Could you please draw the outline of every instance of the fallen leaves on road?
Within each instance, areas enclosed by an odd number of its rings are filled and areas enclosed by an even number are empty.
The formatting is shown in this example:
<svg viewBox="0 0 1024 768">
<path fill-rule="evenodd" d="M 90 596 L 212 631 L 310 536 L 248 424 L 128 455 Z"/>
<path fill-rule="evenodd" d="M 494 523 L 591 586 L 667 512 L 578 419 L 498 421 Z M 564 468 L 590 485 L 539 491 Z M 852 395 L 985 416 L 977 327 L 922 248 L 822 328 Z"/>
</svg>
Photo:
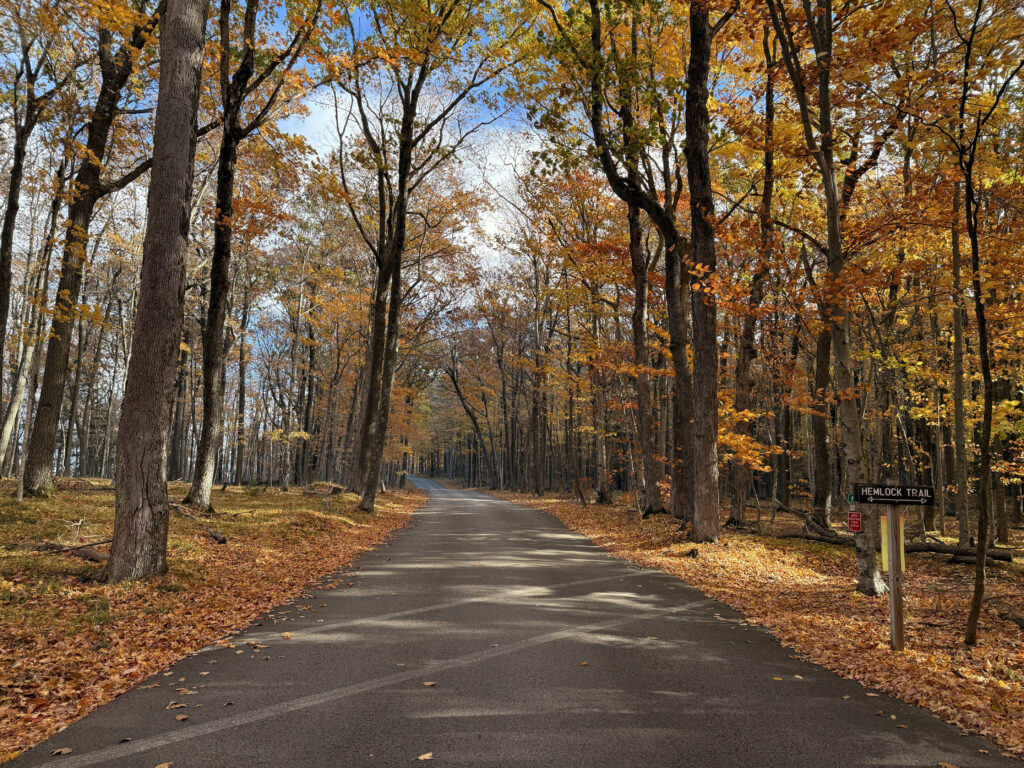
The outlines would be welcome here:
<svg viewBox="0 0 1024 768">
<path fill-rule="evenodd" d="M 7 499 L 14 487 L 9 481 L 0 483 L 0 671 L 0 764 L 181 658 L 240 629 L 267 610 L 300 597 L 308 585 L 332 573 L 404 525 L 426 496 L 413 490 L 379 496 L 375 515 L 358 513 L 356 496 L 330 493 L 330 488 L 284 493 L 270 488 L 251 495 L 241 488 L 213 492 L 216 527 L 228 536 L 228 546 L 218 545 L 205 534 L 199 522 L 172 515 L 169 545 L 169 574 L 141 584 L 103 585 L 87 581 L 99 566 L 60 553 L 33 553 L 32 546 L 45 539 L 69 544 L 110 538 L 114 496 L 108 481 L 79 481 L 51 498 L 18 502 Z M 172 484 L 171 497 L 181 498 L 188 489 L 184 484 Z M 187 706 L 173 701 L 168 710 Z"/>
<path fill-rule="evenodd" d="M 417 759 L 421 761 L 429 760 L 433 760 L 433 752 L 429 752 L 420 755 Z"/>
<path fill-rule="evenodd" d="M 762 625 L 805 659 L 933 713 L 965 729 L 988 736 L 1016 755 L 1024 757 L 1024 632 L 988 603 L 983 611 L 980 644 L 972 650 L 963 646 L 963 634 L 973 581 L 973 569 L 949 565 L 933 556 L 908 554 L 905 586 L 906 652 L 892 652 L 888 638 L 888 597 L 869 598 L 854 591 L 855 558 L 852 549 L 796 539 L 777 539 L 726 530 L 720 545 L 690 543 L 678 529 L 678 524 L 665 516 L 644 521 L 627 505 L 583 507 L 568 499 L 502 492 L 497 495 L 517 503 L 545 510 L 619 557 L 675 574 L 710 596 L 742 612 L 750 622 Z M 1024 592 L 1024 566 L 1018 563 L 990 568 L 988 593 L 1019 601 Z M 687 555 L 697 549 L 700 557 Z"/>
</svg>

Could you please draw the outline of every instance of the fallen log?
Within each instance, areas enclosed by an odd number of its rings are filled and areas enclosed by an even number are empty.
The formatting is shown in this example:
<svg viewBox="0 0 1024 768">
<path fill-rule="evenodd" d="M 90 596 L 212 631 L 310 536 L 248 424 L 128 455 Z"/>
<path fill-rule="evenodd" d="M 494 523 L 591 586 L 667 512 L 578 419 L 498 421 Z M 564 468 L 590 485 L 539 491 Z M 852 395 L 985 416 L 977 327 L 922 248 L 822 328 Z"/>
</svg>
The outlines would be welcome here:
<svg viewBox="0 0 1024 768">
<path fill-rule="evenodd" d="M 71 547 L 62 546 L 54 542 L 44 542 L 36 547 L 36 551 L 58 554 L 69 554 L 73 556 L 99 563 L 105 562 L 107 558 L 107 554 L 96 548 L 97 545 L 108 544 L 113 540 L 103 540 L 105 541 L 92 542 Z"/>
<path fill-rule="evenodd" d="M 931 553 L 944 554 L 967 557 L 972 557 L 976 555 L 976 549 L 969 547 L 959 547 L 939 542 L 907 542 L 905 546 L 906 553 Z M 987 558 L 1007 562 L 1013 562 L 1013 550 L 991 547 L 987 551 Z"/>
<path fill-rule="evenodd" d="M 990 602 L 999 607 L 1009 620 L 1016 624 L 1022 629 L 1024 629 L 1024 613 L 1022 613 L 1009 603 L 1001 596 L 993 596 L 985 598 L 985 602 Z"/>
<path fill-rule="evenodd" d="M 976 550 L 971 548 L 961 548 L 941 543 L 906 542 L 905 547 L 905 553 L 930 553 L 951 555 L 950 563 L 969 564 L 976 562 Z M 830 535 L 802 531 L 797 533 L 780 534 L 775 538 L 790 539 L 803 539 L 844 546 L 854 546 L 853 537 L 846 537 L 838 534 Z M 1013 562 L 1013 550 L 990 548 L 987 552 L 986 562 Z"/>
<path fill-rule="evenodd" d="M 976 555 L 952 555 L 947 562 L 950 564 L 962 564 L 971 565 L 976 564 L 977 560 Z M 995 565 L 997 561 L 989 556 L 985 560 L 987 565 Z"/>
</svg>

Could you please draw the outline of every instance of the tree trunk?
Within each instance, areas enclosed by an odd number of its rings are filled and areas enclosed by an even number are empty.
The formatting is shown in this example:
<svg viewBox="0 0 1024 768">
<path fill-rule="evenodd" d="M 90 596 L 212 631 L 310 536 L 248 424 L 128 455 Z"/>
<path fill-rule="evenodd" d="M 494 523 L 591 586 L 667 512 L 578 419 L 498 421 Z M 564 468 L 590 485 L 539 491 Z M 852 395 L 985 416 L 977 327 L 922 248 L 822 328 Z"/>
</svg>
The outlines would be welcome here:
<svg viewBox="0 0 1024 768">
<path fill-rule="evenodd" d="M 219 152 L 216 198 L 217 219 L 214 228 L 214 241 L 211 265 L 209 298 L 203 333 L 203 419 L 191 488 L 183 503 L 205 509 L 209 507 L 218 452 L 221 444 L 224 412 L 223 376 L 226 365 L 225 325 L 231 285 L 230 270 L 233 224 L 234 183 L 239 139 L 226 129 Z"/>
<path fill-rule="evenodd" d="M 10 301 L 10 294 L 12 275 L 12 259 L 15 228 L 20 205 L 20 196 L 24 172 L 24 163 L 29 137 L 35 126 L 37 114 L 31 98 L 26 106 L 26 113 L 20 125 L 16 118 L 13 140 L 12 161 L 8 179 L 8 189 L 2 227 L 0 231 L 0 340 L 6 339 L 6 335 Z"/>
<path fill-rule="evenodd" d="M 816 340 L 814 383 L 815 412 L 811 417 L 811 425 L 813 449 L 814 483 L 812 506 L 812 512 L 815 522 L 824 527 L 830 527 L 833 475 L 828 442 L 828 416 L 829 410 L 828 395 L 830 384 L 830 372 L 832 339 L 830 331 L 826 328 L 818 333 Z"/>
<path fill-rule="evenodd" d="M 373 420 L 368 436 L 369 450 L 366 460 L 365 477 L 362 496 L 359 507 L 362 511 L 373 511 L 377 489 L 380 481 L 380 466 L 387 435 L 387 429 L 390 413 L 390 402 L 398 360 L 398 348 L 402 297 L 401 262 L 404 239 L 402 249 L 396 249 L 391 277 L 391 287 L 387 318 L 386 342 L 384 350 L 380 380 L 380 394 L 377 400 L 377 412 L 370 415 Z"/>
<path fill-rule="evenodd" d="M 965 313 L 961 274 L 960 222 L 961 188 L 958 181 L 954 186 L 951 238 L 953 279 L 953 396 L 954 418 L 955 475 L 954 507 L 958 523 L 958 546 L 967 546 L 969 539 L 968 497 L 969 491 L 965 405 L 964 342 L 964 317 Z"/>
<path fill-rule="evenodd" d="M 976 557 L 974 586 L 965 635 L 965 645 L 972 646 L 976 645 L 978 625 L 986 584 L 986 556 L 989 534 L 992 480 L 992 431 L 994 400 L 994 388 L 989 337 L 980 263 L 980 247 L 978 227 L 978 203 L 972 177 L 973 154 L 965 165 L 965 210 L 968 234 L 970 240 L 972 283 L 979 355 L 983 386 L 983 410 L 979 451 L 979 482 Z M 966 160 L 961 154 L 962 168 Z"/>
<path fill-rule="evenodd" d="M 693 411 L 694 415 L 693 444 L 694 484 L 689 490 L 694 499 L 694 517 L 691 538 L 697 542 L 717 541 L 720 534 L 719 481 L 717 444 L 718 438 L 718 368 L 717 307 L 715 293 L 708 281 L 716 268 L 714 205 L 708 150 L 709 115 L 708 110 L 708 81 L 713 33 L 709 21 L 709 12 L 706 3 L 694 1 L 690 3 L 690 53 L 687 76 L 685 120 L 686 130 L 685 154 L 690 195 L 691 239 L 694 287 L 691 293 L 691 307 L 693 319 Z"/>
<path fill-rule="evenodd" d="M 182 328 L 189 221 L 196 140 L 196 123 L 204 47 L 207 4 L 204 0 L 172 0 L 161 30 L 161 69 L 154 138 L 154 161 L 148 200 L 148 212 L 139 301 L 118 438 L 115 475 L 116 503 L 113 542 L 103 574 L 108 581 L 136 580 L 166 571 L 166 551 L 169 510 L 166 471 L 166 456 L 169 421 Z"/>
<path fill-rule="evenodd" d="M 241 486 L 245 483 L 246 439 L 246 374 L 247 370 L 246 351 L 246 335 L 249 317 L 249 307 L 248 294 L 243 304 L 240 324 L 237 403 L 236 426 L 235 473 L 235 484 Z"/>
<path fill-rule="evenodd" d="M 639 206 L 628 204 L 629 249 L 634 286 L 634 303 L 631 317 L 634 372 L 634 380 L 636 391 L 638 421 L 637 436 L 640 447 L 644 489 L 643 514 L 646 516 L 665 512 L 659 488 L 660 467 L 655 457 L 654 411 L 651 400 L 649 371 L 651 364 L 647 338 L 649 260 L 644 249 Z"/>
</svg>

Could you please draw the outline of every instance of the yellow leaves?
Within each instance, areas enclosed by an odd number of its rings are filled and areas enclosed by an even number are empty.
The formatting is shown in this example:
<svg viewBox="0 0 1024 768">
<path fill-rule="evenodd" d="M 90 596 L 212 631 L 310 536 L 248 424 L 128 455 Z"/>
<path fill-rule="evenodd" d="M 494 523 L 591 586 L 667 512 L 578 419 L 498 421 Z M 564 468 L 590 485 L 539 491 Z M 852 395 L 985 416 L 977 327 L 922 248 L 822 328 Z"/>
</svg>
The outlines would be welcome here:
<svg viewBox="0 0 1024 768">
<path fill-rule="evenodd" d="M 420 755 L 417 759 L 420 761 L 433 760 L 433 752 L 428 752 Z"/>
</svg>

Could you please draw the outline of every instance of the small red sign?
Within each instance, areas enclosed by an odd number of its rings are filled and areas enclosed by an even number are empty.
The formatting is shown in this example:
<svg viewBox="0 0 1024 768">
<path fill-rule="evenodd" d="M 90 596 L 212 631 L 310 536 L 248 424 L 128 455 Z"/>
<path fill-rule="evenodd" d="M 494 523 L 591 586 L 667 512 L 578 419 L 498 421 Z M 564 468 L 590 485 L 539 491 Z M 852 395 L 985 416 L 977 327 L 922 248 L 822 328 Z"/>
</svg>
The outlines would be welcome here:
<svg viewBox="0 0 1024 768">
<path fill-rule="evenodd" d="M 861 513 L 855 512 L 848 512 L 848 529 L 852 532 L 862 532 L 862 522 Z"/>
</svg>

